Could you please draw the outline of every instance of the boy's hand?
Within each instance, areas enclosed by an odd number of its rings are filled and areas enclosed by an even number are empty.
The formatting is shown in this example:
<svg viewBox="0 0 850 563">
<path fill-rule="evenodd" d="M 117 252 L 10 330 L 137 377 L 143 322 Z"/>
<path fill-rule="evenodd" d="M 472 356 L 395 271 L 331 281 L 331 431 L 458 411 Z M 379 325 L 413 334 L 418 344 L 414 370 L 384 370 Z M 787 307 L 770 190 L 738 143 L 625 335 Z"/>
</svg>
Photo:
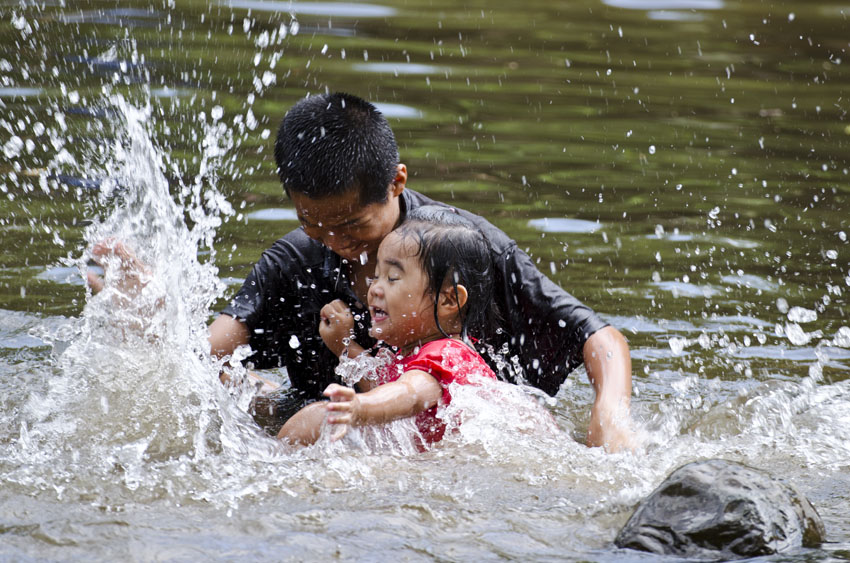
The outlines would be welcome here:
<svg viewBox="0 0 850 563">
<path fill-rule="evenodd" d="M 353 336 L 354 324 L 354 318 L 348 306 L 341 300 L 337 299 L 327 304 L 321 309 L 320 314 L 319 332 L 325 344 L 336 356 L 340 356 L 343 352 Z"/>
<path fill-rule="evenodd" d="M 126 247 L 123 242 L 112 239 L 107 239 L 94 245 L 91 252 L 93 260 L 106 270 L 116 268 L 118 272 L 116 290 L 126 298 L 131 299 L 137 297 L 143 288 L 150 282 L 152 275 L 149 267 L 140 261 L 131 250 Z M 95 294 L 104 289 L 104 280 L 94 272 L 87 271 L 87 281 Z"/>
<path fill-rule="evenodd" d="M 595 404 L 592 410 L 591 422 L 588 432 L 588 445 L 593 446 L 602 445 L 608 453 L 614 453 L 626 451 L 636 452 L 640 446 L 640 440 L 638 435 L 631 427 L 631 422 L 628 412 L 619 412 L 616 416 L 609 414 L 597 414 L 598 409 Z"/>
<path fill-rule="evenodd" d="M 332 442 L 341 439 L 347 432 L 350 426 L 357 425 L 360 417 L 360 402 L 354 389 L 336 384 L 330 384 L 322 394 L 331 399 L 326 407 L 328 414 L 325 421 L 329 424 L 337 424 L 341 427 L 331 435 Z"/>
</svg>

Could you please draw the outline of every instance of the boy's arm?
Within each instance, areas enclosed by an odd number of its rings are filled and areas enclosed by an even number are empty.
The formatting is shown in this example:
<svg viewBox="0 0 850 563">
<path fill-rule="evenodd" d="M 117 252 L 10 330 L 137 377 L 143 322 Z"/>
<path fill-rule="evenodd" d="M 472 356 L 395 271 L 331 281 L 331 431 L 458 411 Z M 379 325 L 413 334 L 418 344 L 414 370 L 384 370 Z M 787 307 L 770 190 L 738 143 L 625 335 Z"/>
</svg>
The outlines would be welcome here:
<svg viewBox="0 0 850 563">
<path fill-rule="evenodd" d="M 571 370 L 583 361 L 590 381 L 597 395 L 591 408 L 591 418 L 586 441 L 589 446 L 604 446 L 610 452 L 635 448 L 635 439 L 629 414 L 631 391 L 631 363 L 628 345 L 620 332 L 606 323 L 588 307 L 560 288 L 540 272 L 525 253 L 516 248 L 505 255 L 504 270 L 507 294 L 504 300 L 508 305 L 509 332 L 513 338 L 525 343 L 520 354 L 528 382 L 554 396 Z"/>
<path fill-rule="evenodd" d="M 583 348 L 584 361 L 588 378 L 595 391 L 595 398 L 591 411 L 591 417 L 587 435 L 587 445 L 592 447 L 604 446 L 607 451 L 612 452 L 635 448 L 635 436 L 631 426 L 630 410 L 631 384 L 631 365 L 629 349 L 624 337 L 617 329 L 609 326 L 594 333 L 586 342 Z"/>
<path fill-rule="evenodd" d="M 212 355 L 218 358 L 232 354 L 236 348 L 249 343 L 249 332 L 245 323 L 227 314 L 220 314 L 209 327 L 209 335 L 210 351 Z"/>
<path fill-rule="evenodd" d="M 436 405 L 442 395 L 442 387 L 436 378 L 426 372 L 419 370 L 412 370 L 402 374 L 398 380 L 379 386 L 365 393 L 355 393 L 353 389 L 332 383 L 323 394 L 332 400 L 327 405 L 328 415 L 327 422 L 333 424 L 344 424 L 356 426 L 379 424 L 402 418 L 413 416 Z"/>
<path fill-rule="evenodd" d="M 589 336 L 608 325 L 591 309 L 560 287 L 538 270 L 532 258 L 511 243 L 497 261 L 496 294 L 511 342 L 511 354 L 518 355 L 527 382 L 553 396 L 557 394 L 560 387 L 572 371 L 584 362 L 583 347 Z"/>
<path fill-rule="evenodd" d="M 209 327 L 209 335 L 210 351 L 212 355 L 218 358 L 230 355 L 240 346 L 249 344 L 249 332 L 245 323 L 226 314 L 220 314 Z M 253 372 L 248 372 L 248 378 L 257 385 L 260 395 L 273 391 L 280 386 L 276 383 L 264 378 Z M 222 370 L 219 376 L 222 383 L 231 383 L 231 374 L 226 370 Z"/>
</svg>

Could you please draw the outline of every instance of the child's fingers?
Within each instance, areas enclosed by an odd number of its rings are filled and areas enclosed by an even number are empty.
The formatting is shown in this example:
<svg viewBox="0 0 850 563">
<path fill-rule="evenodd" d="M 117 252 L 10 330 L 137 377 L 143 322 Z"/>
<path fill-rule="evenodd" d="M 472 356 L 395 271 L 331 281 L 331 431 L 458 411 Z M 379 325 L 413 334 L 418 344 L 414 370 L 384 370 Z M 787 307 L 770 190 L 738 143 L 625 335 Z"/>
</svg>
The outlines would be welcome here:
<svg viewBox="0 0 850 563">
<path fill-rule="evenodd" d="M 333 307 L 336 311 L 341 312 L 348 310 L 348 306 L 340 299 L 336 299 L 327 305 Z"/>
<path fill-rule="evenodd" d="M 328 414 L 325 421 L 329 424 L 338 425 L 350 425 L 352 422 L 350 413 L 337 413 L 333 414 Z"/>
<path fill-rule="evenodd" d="M 96 261 L 101 257 L 112 253 L 115 242 L 115 238 L 106 238 L 106 239 L 99 241 L 95 243 L 92 249 L 92 254 Z"/>
<path fill-rule="evenodd" d="M 102 258 L 108 256 L 114 256 L 118 258 L 123 262 L 127 262 L 134 264 L 138 261 L 134 254 L 120 241 L 112 238 L 108 238 L 98 242 L 93 247 L 91 253 L 94 259 L 99 263 Z"/>
<path fill-rule="evenodd" d="M 337 441 L 343 438 L 347 433 L 349 428 L 349 424 L 343 424 L 338 427 L 331 436 L 330 440 L 333 442 Z"/>
<path fill-rule="evenodd" d="M 326 404 L 326 411 L 343 412 L 349 412 L 351 409 L 351 401 L 331 401 Z"/>
<path fill-rule="evenodd" d="M 349 401 L 355 396 L 355 391 L 351 388 L 333 383 L 328 386 L 323 393 L 324 396 L 329 397 L 333 401 Z"/>
<path fill-rule="evenodd" d="M 117 267 L 121 270 L 132 274 L 136 276 L 145 276 L 150 275 L 150 268 L 137 257 L 122 241 L 111 238 L 107 238 L 97 243 L 92 247 L 91 254 L 92 260 L 100 266 L 106 267 L 110 264 L 104 262 L 108 262 L 110 258 L 117 259 Z"/>
<path fill-rule="evenodd" d="M 99 293 L 103 289 L 104 285 L 102 278 L 92 271 L 87 271 L 87 280 L 89 287 L 91 287 L 93 293 Z"/>
</svg>

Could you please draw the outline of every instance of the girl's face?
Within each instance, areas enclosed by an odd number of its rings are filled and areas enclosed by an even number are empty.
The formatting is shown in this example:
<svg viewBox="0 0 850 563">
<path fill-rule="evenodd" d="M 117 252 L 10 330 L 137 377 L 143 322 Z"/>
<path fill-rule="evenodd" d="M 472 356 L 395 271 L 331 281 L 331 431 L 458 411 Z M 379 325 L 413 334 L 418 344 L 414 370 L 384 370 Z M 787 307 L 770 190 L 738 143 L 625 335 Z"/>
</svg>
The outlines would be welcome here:
<svg viewBox="0 0 850 563">
<path fill-rule="evenodd" d="M 370 285 L 368 293 L 368 301 L 372 322 L 370 335 L 391 345 L 401 348 L 409 344 L 428 340 L 440 335 L 434 316 L 434 296 L 429 293 L 427 276 L 422 269 L 416 256 L 416 244 L 406 240 L 394 231 L 384 238 L 378 250 L 377 256 L 378 260 L 375 277 Z"/>
</svg>

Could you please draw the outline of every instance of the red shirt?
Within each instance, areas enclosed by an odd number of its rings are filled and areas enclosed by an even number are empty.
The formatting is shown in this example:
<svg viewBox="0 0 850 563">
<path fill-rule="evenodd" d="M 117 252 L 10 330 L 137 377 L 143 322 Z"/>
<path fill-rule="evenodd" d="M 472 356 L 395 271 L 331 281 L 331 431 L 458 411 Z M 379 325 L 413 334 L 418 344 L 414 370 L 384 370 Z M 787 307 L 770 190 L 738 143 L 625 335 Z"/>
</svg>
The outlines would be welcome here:
<svg viewBox="0 0 850 563">
<path fill-rule="evenodd" d="M 496 376 L 480 355 L 461 341 L 446 338 L 425 343 L 417 352 L 400 359 L 383 370 L 379 379 L 381 384 L 388 383 L 396 380 L 406 371 L 421 370 L 435 377 L 442 387 L 442 396 L 438 404 L 416 416 L 416 423 L 426 442 L 431 444 L 441 440 L 445 431 L 445 423 L 436 416 L 438 406 L 448 405 L 451 401 L 449 386 L 452 382 L 464 385 L 475 385 L 478 378 L 496 379 Z"/>
</svg>

